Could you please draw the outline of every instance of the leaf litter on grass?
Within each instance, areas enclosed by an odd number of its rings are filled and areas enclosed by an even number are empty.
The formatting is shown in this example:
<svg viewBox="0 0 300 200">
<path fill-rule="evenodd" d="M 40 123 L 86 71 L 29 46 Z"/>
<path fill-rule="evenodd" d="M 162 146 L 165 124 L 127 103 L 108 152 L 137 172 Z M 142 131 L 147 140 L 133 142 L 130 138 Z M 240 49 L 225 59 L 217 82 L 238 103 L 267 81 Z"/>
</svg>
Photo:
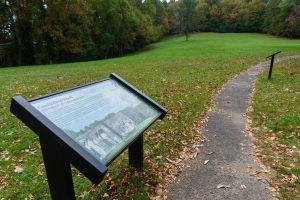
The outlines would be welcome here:
<svg viewBox="0 0 300 200">
<path fill-rule="evenodd" d="M 266 165 L 270 166 L 275 173 L 271 181 L 272 188 L 279 193 L 278 198 L 283 199 L 300 199 L 300 184 L 299 180 L 300 172 L 300 141 L 298 136 L 300 132 L 299 126 L 300 122 L 300 66 L 300 59 L 291 60 L 278 64 L 276 67 L 271 81 L 266 80 L 267 71 L 257 80 L 256 89 L 252 104 L 252 110 L 250 110 L 250 114 L 252 121 L 251 129 L 255 137 L 255 142 L 259 147 L 257 149 L 257 153 L 260 158 Z"/>
<path fill-rule="evenodd" d="M 114 71 L 171 111 L 164 120 L 154 124 L 145 135 L 145 167 L 143 172 L 137 172 L 126 165 L 128 161 L 126 152 L 113 162 L 109 169 L 109 174 L 99 186 L 95 187 L 78 172 L 72 168 L 77 198 L 81 195 L 83 199 L 100 198 L 107 192 L 105 199 L 146 199 L 157 196 L 157 188 L 162 188 L 163 194 L 166 181 L 173 179 L 180 170 L 185 158 L 193 158 L 199 153 L 191 151 L 190 156 L 179 152 L 189 152 L 191 148 L 200 148 L 193 144 L 198 136 L 201 144 L 201 135 L 192 127 L 205 117 L 202 114 L 209 105 L 214 93 L 219 90 L 222 85 L 235 74 L 258 62 L 262 57 L 274 48 L 274 44 L 281 47 L 288 52 L 294 51 L 300 44 L 297 40 L 289 41 L 278 38 L 270 38 L 256 34 L 245 34 L 241 37 L 237 37 L 237 34 L 212 34 L 194 34 L 193 45 L 180 50 L 176 48 L 180 39 L 171 39 L 155 44 L 156 48 L 151 51 L 124 57 L 99 61 L 39 66 L 0 69 L 0 92 L 1 105 L 0 112 L 0 152 L 8 149 L 10 157 L 8 161 L 1 161 L 0 170 L 0 178 L 5 177 L 4 181 L 7 186 L 1 191 L 1 196 L 7 198 L 15 196 L 21 199 L 28 198 L 29 194 L 33 194 L 36 199 L 49 198 L 49 193 L 40 149 L 37 137 L 13 116 L 9 112 L 9 103 L 12 96 L 19 95 L 29 98 L 84 84 L 107 77 L 112 72 Z M 214 38 L 232 38 L 236 41 L 228 56 L 228 51 L 216 51 L 210 48 L 211 44 L 215 45 Z M 25 170 L 22 174 L 13 173 L 16 165 L 22 166 Z M 24 150 L 36 147 L 37 151 L 34 155 Z M 206 48 L 201 43 L 203 36 L 208 42 Z M 41 174 L 32 182 L 32 174 L 37 173 Z M 26 191 L 21 187 L 17 187 L 21 183 L 27 184 Z M 256 53 L 249 55 L 249 49 Z M 1 133 L 13 131 L 10 135 Z M 192 53 L 182 55 L 182 51 Z M 171 164 L 166 158 L 176 162 Z M 263 48 L 256 44 L 265 44 Z M 220 46 L 229 45 L 222 42 Z M 183 159 L 180 163 L 178 159 Z"/>
</svg>

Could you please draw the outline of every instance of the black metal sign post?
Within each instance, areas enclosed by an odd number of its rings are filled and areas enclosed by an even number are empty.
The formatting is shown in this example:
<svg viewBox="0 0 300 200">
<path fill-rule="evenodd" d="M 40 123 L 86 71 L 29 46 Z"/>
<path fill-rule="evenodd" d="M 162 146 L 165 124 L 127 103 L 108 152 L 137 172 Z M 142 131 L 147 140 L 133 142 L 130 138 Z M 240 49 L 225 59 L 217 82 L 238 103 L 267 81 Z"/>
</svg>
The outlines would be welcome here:
<svg viewBox="0 0 300 200">
<path fill-rule="evenodd" d="M 54 143 L 50 142 L 51 140 L 44 138 L 40 138 L 40 142 L 44 161 L 49 186 L 52 199 L 58 199 L 75 200 L 75 194 L 70 164 L 63 154 L 63 150 L 59 146 Z"/>
<path fill-rule="evenodd" d="M 271 57 L 271 60 L 269 72 L 268 79 L 271 80 L 273 67 L 274 63 L 275 57 L 277 54 L 281 53 L 281 51 L 279 51 L 265 58 L 267 59 Z"/>
<path fill-rule="evenodd" d="M 141 135 L 131 146 L 130 145 L 128 150 L 129 156 L 129 165 L 139 170 L 142 170 L 143 168 L 143 161 L 144 157 L 143 146 L 143 135 Z"/>
<path fill-rule="evenodd" d="M 163 119 L 167 112 L 165 108 L 161 106 L 138 90 L 133 86 L 115 74 L 111 74 L 110 78 L 74 88 L 30 100 L 26 100 L 20 96 L 13 97 L 10 110 L 14 114 L 24 123 L 39 136 L 49 186 L 52 199 L 57 200 L 76 200 L 71 170 L 71 164 L 84 174 L 88 179 L 96 185 L 99 184 L 104 177 L 108 169 L 109 164 L 119 156 L 124 150 L 129 149 L 129 165 L 139 170 L 143 169 L 143 132 L 159 118 Z M 114 87 L 118 87 L 116 94 L 121 95 L 116 106 L 123 100 L 127 100 L 129 104 L 124 103 L 122 108 L 118 111 L 109 112 L 100 120 L 87 118 L 92 121 L 89 126 L 83 126 L 90 128 L 83 132 L 82 127 L 79 132 L 74 132 L 89 139 L 91 134 L 99 143 L 99 137 L 106 134 L 105 138 L 110 137 L 111 142 L 113 137 L 119 142 L 106 156 L 107 160 L 101 160 L 97 155 L 101 157 L 101 154 L 95 154 L 95 149 L 88 149 L 89 148 L 76 139 L 80 136 L 73 138 L 64 131 L 70 129 L 65 129 L 53 121 L 53 113 L 49 114 L 36 105 L 47 106 L 43 108 L 48 111 L 56 107 L 56 104 L 64 103 L 62 108 L 70 106 L 70 100 L 73 94 L 75 97 L 72 103 L 72 109 L 68 109 L 69 112 L 73 112 L 75 108 L 83 109 L 89 107 L 85 104 L 79 106 L 73 102 L 84 101 L 86 104 L 90 99 L 94 100 L 91 105 L 97 105 L 101 92 L 94 98 L 93 94 L 85 100 L 85 96 L 91 92 L 101 90 L 101 87 L 105 87 L 105 94 L 103 98 L 108 98 L 106 91 L 115 91 L 106 87 L 111 84 Z M 127 131 L 128 127 L 124 129 L 124 126 L 135 127 L 127 136 L 121 137 L 122 132 L 119 133 L 114 129 L 116 124 L 122 128 L 116 130 Z M 141 111 L 135 109 L 145 109 L 146 106 L 149 117 Z M 73 119 L 79 116 L 76 114 L 72 114 Z M 104 107 L 99 105 L 100 113 Z M 136 126 L 129 124 L 134 122 L 138 123 Z M 124 139 L 124 141 L 117 140 L 118 137 Z M 127 91 L 131 98 L 126 97 Z M 78 92 L 82 96 L 78 99 Z M 130 106 L 123 108 L 125 104 Z M 85 113 L 81 109 L 79 113 Z M 61 116 L 57 114 L 55 119 Z M 97 143 L 96 149 L 100 147 Z M 58 101 L 59 97 L 63 102 Z M 110 105 L 110 110 L 114 105 Z M 103 150 L 98 151 L 103 154 Z M 91 111 L 90 106 L 87 110 Z M 63 115 L 68 112 L 62 112 Z M 128 118 L 125 111 L 127 110 Z M 69 121 L 68 117 L 64 118 Z M 135 102 L 131 106 L 132 101 Z M 74 131 L 77 125 L 76 123 Z"/>
</svg>

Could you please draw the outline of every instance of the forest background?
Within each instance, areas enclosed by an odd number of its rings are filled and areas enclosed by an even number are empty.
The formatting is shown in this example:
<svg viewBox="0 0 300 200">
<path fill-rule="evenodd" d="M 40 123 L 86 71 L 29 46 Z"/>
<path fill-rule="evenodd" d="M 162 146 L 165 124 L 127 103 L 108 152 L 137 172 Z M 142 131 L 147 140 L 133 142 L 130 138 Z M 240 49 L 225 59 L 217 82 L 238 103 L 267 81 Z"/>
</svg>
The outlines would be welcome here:
<svg viewBox="0 0 300 200">
<path fill-rule="evenodd" d="M 25 0 L 0 0 L 0 67 L 40 64 L 46 64 L 100 59 L 118 56 L 140 50 L 148 44 L 155 42 L 168 35 L 185 33 L 187 40 L 190 32 L 247 32 L 266 33 L 279 36 L 294 38 L 300 38 L 300 0 L 177 0 L 163 1 L 155 0 Z"/>
</svg>

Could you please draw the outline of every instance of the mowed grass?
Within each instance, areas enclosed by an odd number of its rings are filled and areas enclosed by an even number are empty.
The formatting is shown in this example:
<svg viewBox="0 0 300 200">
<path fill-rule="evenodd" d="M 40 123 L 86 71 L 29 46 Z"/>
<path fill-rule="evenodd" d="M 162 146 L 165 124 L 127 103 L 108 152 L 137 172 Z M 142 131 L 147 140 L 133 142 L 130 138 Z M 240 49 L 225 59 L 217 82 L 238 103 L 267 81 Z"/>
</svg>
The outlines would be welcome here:
<svg viewBox="0 0 300 200">
<path fill-rule="evenodd" d="M 273 186 L 279 190 L 282 199 L 300 199 L 300 59 L 295 60 L 291 60 L 275 65 L 271 82 L 267 78 L 267 71 L 262 75 L 260 77 L 256 85 L 256 92 L 253 101 L 253 111 L 251 115 L 253 119 L 253 126 L 255 135 L 258 139 L 257 142 L 261 147 L 264 161 L 275 170 L 277 173 L 273 180 Z"/>
<path fill-rule="evenodd" d="M 36 199 L 45 199 L 50 198 L 38 137 L 9 112 L 10 101 L 13 96 L 20 95 L 28 99 L 34 97 L 80 85 L 108 77 L 110 73 L 115 72 L 152 98 L 167 108 L 169 112 L 165 119 L 156 123 L 145 134 L 145 168 L 143 172 L 135 171 L 127 166 L 128 159 L 126 153 L 113 162 L 105 179 L 99 186 L 94 186 L 84 177 L 77 170 L 73 169 L 76 194 L 78 198 L 93 199 L 107 198 L 112 199 L 147 199 L 154 194 L 157 187 L 164 183 L 166 175 L 172 172 L 164 164 L 168 159 L 176 159 L 183 148 L 192 146 L 193 140 L 198 134 L 193 125 L 202 119 L 214 93 L 220 89 L 223 84 L 236 74 L 261 61 L 269 54 L 278 50 L 282 50 L 284 55 L 300 53 L 300 40 L 293 40 L 278 38 L 260 34 L 230 34 L 203 33 L 191 35 L 190 41 L 186 42 L 184 37 L 173 37 L 149 46 L 142 52 L 123 57 L 105 60 L 64 64 L 10 68 L 0 68 L 0 199 L 22 199 L 32 197 Z M 16 166 L 20 166 L 25 170 L 21 173 L 14 172 Z"/>
</svg>

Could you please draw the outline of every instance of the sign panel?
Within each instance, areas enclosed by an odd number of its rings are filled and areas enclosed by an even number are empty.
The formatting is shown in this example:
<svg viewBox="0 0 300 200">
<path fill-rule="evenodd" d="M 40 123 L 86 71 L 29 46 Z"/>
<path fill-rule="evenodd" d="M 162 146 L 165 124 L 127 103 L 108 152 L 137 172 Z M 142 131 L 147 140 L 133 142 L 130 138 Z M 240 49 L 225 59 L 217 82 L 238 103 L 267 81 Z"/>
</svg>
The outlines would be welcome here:
<svg viewBox="0 0 300 200">
<path fill-rule="evenodd" d="M 30 101 L 30 104 L 62 130 L 77 143 L 95 157 L 97 160 L 106 165 L 133 139 L 137 137 L 144 128 L 149 126 L 155 120 L 162 115 L 162 111 L 158 109 L 142 98 L 134 93 L 122 84 L 112 78 L 104 81 L 93 84 L 77 89 L 52 95 L 45 98 Z"/>
<path fill-rule="evenodd" d="M 16 96 L 12 98 L 10 110 L 14 114 L 39 136 L 52 199 L 75 199 L 75 194 L 72 179 L 70 164 L 74 166 L 95 184 L 98 184 L 103 178 L 108 169 L 108 165 L 123 151 L 127 148 L 129 149 L 129 165 L 138 169 L 143 169 L 143 132 L 159 118 L 163 119 L 167 112 L 166 109 L 145 95 L 120 77 L 115 74 L 111 74 L 109 78 L 92 83 L 29 100 L 27 100 L 20 96 Z"/>
</svg>

